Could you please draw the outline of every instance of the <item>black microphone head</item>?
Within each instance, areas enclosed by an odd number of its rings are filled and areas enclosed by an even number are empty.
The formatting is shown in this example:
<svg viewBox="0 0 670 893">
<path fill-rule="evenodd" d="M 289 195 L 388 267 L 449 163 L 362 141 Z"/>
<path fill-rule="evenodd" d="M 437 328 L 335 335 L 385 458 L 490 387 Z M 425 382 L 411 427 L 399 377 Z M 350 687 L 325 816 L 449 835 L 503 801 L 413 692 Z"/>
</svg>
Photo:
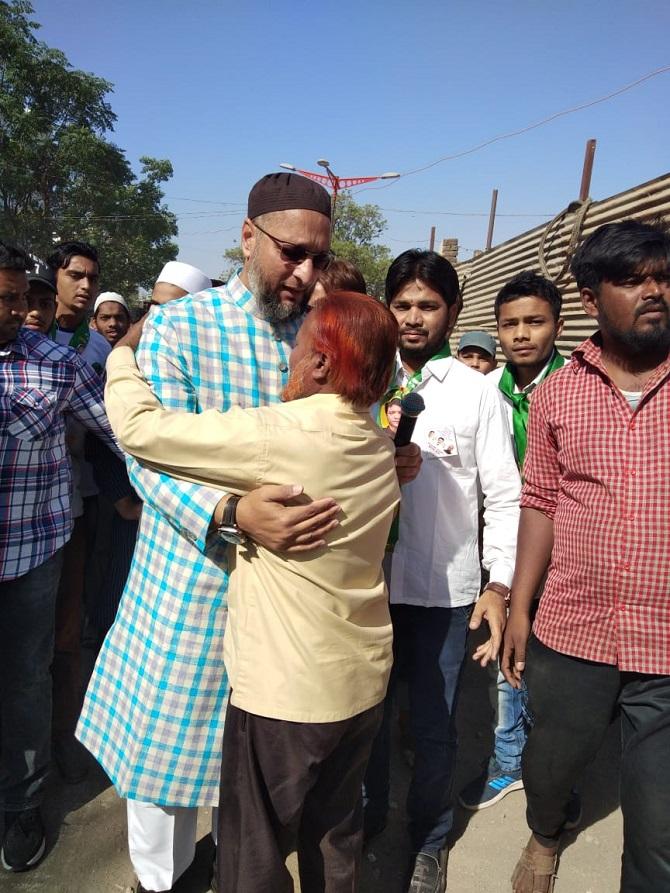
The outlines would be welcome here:
<svg viewBox="0 0 670 893">
<path fill-rule="evenodd" d="M 425 402 L 419 393 L 414 391 L 405 395 L 401 400 L 401 411 L 404 416 L 408 416 L 416 418 L 425 408 Z"/>
</svg>

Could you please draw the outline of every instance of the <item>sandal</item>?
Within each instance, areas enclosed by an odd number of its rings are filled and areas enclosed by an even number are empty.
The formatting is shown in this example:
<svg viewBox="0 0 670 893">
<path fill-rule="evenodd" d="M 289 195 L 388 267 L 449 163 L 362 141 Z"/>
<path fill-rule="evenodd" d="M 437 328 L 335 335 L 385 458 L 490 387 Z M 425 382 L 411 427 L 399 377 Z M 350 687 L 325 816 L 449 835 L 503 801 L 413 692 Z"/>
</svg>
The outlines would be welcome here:
<svg viewBox="0 0 670 893">
<path fill-rule="evenodd" d="M 522 851 L 521 856 L 514 870 L 511 879 L 513 893 L 552 893 L 557 875 L 558 853 L 551 855 L 543 855 L 539 853 L 530 851 L 527 845 Z"/>
</svg>

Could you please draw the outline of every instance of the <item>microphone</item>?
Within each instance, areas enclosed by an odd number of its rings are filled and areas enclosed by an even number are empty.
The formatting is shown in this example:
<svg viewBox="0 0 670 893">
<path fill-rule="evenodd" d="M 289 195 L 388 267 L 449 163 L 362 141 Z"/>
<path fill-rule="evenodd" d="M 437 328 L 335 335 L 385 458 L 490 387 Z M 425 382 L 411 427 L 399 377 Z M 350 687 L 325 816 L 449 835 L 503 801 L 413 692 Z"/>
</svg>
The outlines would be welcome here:
<svg viewBox="0 0 670 893">
<path fill-rule="evenodd" d="M 394 441 L 396 447 L 402 447 L 408 445 L 411 441 L 416 422 L 417 417 L 425 408 L 425 403 L 421 395 L 415 392 L 410 392 L 402 398 L 400 405 L 401 411 L 401 416 L 395 436 Z"/>
</svg>

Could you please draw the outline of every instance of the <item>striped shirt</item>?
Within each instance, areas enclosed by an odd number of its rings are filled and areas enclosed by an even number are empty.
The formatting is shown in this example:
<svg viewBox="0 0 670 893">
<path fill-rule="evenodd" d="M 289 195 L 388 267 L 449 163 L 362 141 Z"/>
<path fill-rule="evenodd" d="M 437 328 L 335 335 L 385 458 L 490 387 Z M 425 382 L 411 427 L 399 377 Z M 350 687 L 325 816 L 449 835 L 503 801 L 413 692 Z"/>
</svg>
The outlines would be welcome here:
<svg viewBox="0 0 670 893">
<path fill-rule="evenodd" d="M 106 418 L 101 379 L 75 351 L 58 345 L 41 335 L 22 328 L 16 338 L 0 352 L 0 581 L 9 581 L 24 575 L 47 560 L 69 539 L 72 529 L 72 474 L 66 446 L 66 414 L 71 415 L 88 430 L 98 435 L 121 456 Z"/>
<path fill-rule="evenodd" d="M 602 362 L 600 338 L 597 334 L 577 347 L 570 362 L 537 387 L 530 414 L 522 508 L 535 508 L 554 520 L 554 544 L 547 581 L 534 626 L 535 635 L 548 647 L 576 657 L 618 666 L 622 671 L 670 675 L 670 521 L 670 357 L 650 376 L 635 410 L 609 376 Z"/>
<path fill-rule="evenodd" d="M 89 687 L 76 734 L 102 765 L 121 796 L 169 806 L 217 805 L 218 800 L 221 746 L 228 686 L 223 659 L 223 639 L 227 615 L 227 546 L 217 537 L 207 537 L 214 508 L 223 495 L 220 489 L 185 482 L 152 472 L 130 459 L 130 479 L 144 503 L 137 545 L 116 620 L 104 643 Z M 270 325 L 237 274 L 226 285 L 156 307 L 147 321 L 137 356 L 138 365 L 165 408 L 199 413 L 206 409 L 252 408 L 277 401 L 288 378 L 288 358 L 301 319 Z"/>
</svg>

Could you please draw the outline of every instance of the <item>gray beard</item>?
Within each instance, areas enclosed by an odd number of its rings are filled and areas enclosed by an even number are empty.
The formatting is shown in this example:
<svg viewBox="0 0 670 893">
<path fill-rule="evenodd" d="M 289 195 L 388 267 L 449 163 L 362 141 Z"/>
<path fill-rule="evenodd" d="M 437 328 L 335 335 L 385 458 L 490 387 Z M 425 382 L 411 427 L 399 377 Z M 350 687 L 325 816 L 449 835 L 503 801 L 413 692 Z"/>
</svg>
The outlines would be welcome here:
<svg viewBox="0 0 670 893">
<path fill-rule="evenodd" d="M 250 289 L 255 298 L 259 310 L 264 319 L 273 324 L 301 315 L 302 309 L 299 305 L 283 304 L 267 285 L 254 255 L 249 262 L 248 276 Z"/>
</svg>

